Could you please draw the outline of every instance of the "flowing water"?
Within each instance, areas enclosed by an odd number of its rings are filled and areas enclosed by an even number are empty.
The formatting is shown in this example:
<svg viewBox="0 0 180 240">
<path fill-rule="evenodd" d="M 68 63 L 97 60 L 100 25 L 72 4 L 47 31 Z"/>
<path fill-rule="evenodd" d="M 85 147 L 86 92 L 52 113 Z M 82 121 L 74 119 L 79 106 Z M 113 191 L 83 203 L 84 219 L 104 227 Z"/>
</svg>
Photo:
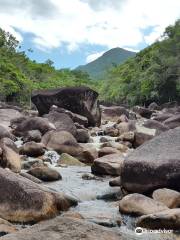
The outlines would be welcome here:
<svg viewBox="0 0 180 240">
<path fill-rule="evenodd" d="M 132 240 L 140 239 L 145 240 L 174 240 L 178 239 L 175 235 L 167 234 L 160 234 L 144 233 L 141 235 L 137 235 L 135 232 L 135 226 L 136 218 L 128 215 L 124 215 L 119 212 L 118 205 L 118 201 L 121 197 L 121 192 L 120 187 L 109 187 L 109 180 L 112 178 L 108 176 L 104 177 L 97 177 L 91 180 L 86 180 L 81 177 L 85 174 L 91 174 L 91 166 L 75 166 L 59 167 L 55 167 L 56 163 L 60 156 L 54 151 L 47 151 L 45 154 L 46 158 L 50 159 L 52 164 L 49 164 L 49 166 L 59 171 L 62 176 L 62 180 L 53 182 L 46 182 L 42 184 L 58 192 L 63 192 L 78 199 L 78 205 L 70 209 L 69 211 L 77 212 L 81 214 L 85 219 L 91 222 L 97 223 L 104 226 L 109 227 L 115 231 L 121 232 L 121 233 L 125 238 L 123 239 Z M 101 144 L 99 140 L 101 136 L 97 136 L 93 137 L 93 145 L 98 149 Z M 105 136 L 111 141 L 115 141 L 115 138 Z M 16 145 L 21 146 L 21 140 L 19 139 Z"/>
</svg>

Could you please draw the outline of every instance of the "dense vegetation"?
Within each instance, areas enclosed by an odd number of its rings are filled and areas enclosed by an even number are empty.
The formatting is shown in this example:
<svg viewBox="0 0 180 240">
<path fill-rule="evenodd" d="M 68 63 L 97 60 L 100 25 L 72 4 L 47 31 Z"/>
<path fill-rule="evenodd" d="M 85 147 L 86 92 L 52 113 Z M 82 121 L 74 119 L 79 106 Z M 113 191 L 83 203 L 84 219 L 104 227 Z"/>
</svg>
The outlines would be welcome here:
<svg viewBox="0 0 180 240">
<path fill-rule="evenodd" d="M 163 40 L 157 42 L 153 44 L 149 47 L 141 51 L 133 58 L 129 59 L 123 64 L 113 68 L 111 72 L 110 72 L 106 81 L 101 81 L 100 88 L 101 95 L 106 101 L 115 102 L 122 102 L 130 104 L 146 104 L 152 101 L 156 101 L 160 103 L 175 100 L 180 102 L 180 20 L 178 20 L 174 26 L 167 27 L 163 36 Z"/>
<path fill-rule="evenodd" d="M 44 63 L 38 63 L 29 59 L 24 52 L 20 51 L 18 42 L 11 34 L 7 33 L 0 29 L 0 100 L 10 101 L 14 101 L 25 104 L 29 102 L 32 90 L 36 89 L 55 88 L 65 86 L 74 86 L 87 85 L 97 90 L 100 94 L 100 99 L 110 102 L 134 104 L 146 104 L 152 101 L 155 101 L 160 103 L 175 100 L 180 101 L 180 20 L 178 20 L 174 26 L 167 27 L 162 40 L 157 42 L 145 49 L 139 52 L 136 56 L 129 59 L 121 65 L 115 66 L 111 69 L 103 80 L 96 81 L 90 79 L 89 75 L 79 70 L 72 70 L 66 69 L 56 70 L 53 66 L 52 60 L 48 60 Z"/>
<path fill-rule="evenodd" d="M 31 92 L 35 89 L 45 89 L 54 88 L 66 86 L 74 86 L 87 85 L 91 84 L 91 80 L 87 74 L 80 71 L 73 71 L 66 69 L 56 70 L 53 66 L 53 62 L 50 60 L 48 60 L 44 63 L 39 63 L 32 61 L 26 56 L 25 52 L 21 52 L 18 41 L 10 34 L 0 29 L 0 99 L 6 101 L 10 102 L 14 101 L 22 104 L 26 104 L 30 101 Z"/>
<path fill-rule="evenodd" d="M 100 57 L 93 61 L 85 65 L 80 66 L 76 69 L 88 73 L 91 78 L 96 79 L 100 79 L 105 77 L 107 73 L 107 71 L 111 69 L 113 67 L 121 64 L 131 57 L 135 56 L 136 53 L 120 48 L 114 48 L 106 52 Z"/>
</svg>

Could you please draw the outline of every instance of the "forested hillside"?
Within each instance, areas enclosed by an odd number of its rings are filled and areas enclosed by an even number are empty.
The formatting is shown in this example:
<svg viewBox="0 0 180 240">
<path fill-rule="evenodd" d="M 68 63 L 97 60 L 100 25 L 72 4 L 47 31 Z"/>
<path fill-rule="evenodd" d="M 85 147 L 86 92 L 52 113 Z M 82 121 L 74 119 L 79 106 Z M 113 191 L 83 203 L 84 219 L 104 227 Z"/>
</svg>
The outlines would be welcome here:
<svg viewBox="0 0 180 240">
<path fill-rule="evenodd" d="M 48 60 L 44 63 L 39 63 L 32 61 L 26 56 L 25 52 L 21 52 L 20 50 L 18 41 L 10 34 L 5 32 L 0 28 L 0 99 L 6 101 L 10 102 L 15 101 L 21 104 L 27 104 L 30 98 L 32 90 L 37 89 L 44 89 L 55 88 L 65 86 L 74 86 L 87 85 L 91 83 L 88 75 L 79 71 L 73 71 L 66 69 L 57 70 L 51 65 L 53 64 L 51 60 Z"/>
<path fill-rule="evenodd" d="M 131 51 L 126 50 L 121 48 L 113 48 L 106 52 L 100 57 L 93 61 L 85 65 L 80 66 L 76 69 L 88 73 L 90 77 L 95 79 L 99 79 L 106 76 L 107 72 L 114 66 L 115 66 L 119 65 L 123 63 L 128 59 L 136 55 L 136 53 Z"/>
<path fill-rule="evenodd" d="M 163 102 L 175 100 L 180 101 L 180 20 L 178 20 L 174 26 L 167 27 L 163 36 L 163 40 L 155 43 L 149 47 L 139 52 L 135 57 L 128 60 L 123 64 L 119 66 L 113 68 L 107 77 L 106 81 L 104 80 L 99 83 L 99 86 L 102 98 L 107 101 L 116 102 L 124 102 L 130 104 L 142 104 L 147 103 L 152 101 Z"/>
<path fill-rule="evenodd" d="M 25 52 L 20 51 L 19 44 L 11 34 L 7 33 L 0 29 L 0 96 L 1 100 L 10 101 L 15 101 L 24 104 L 28 103 L 31 93 L 33 89 L 55 88 L 65 86 L 77 86 L 84 85 L 89 86 L 97 90 L 100 94 L 100 98 L 103 100 L 116 103 L 127 103 L 131 105 L 136 104 L 144 104 L 152 101 L 156 101 L 160 103 L 175 100 L 180 101 L 180 20 L 178 20 L 174 26 L 167 27 L 162 40 L 157 42 L 145 49 L 139 52 L 136 56 L 129 59 L 123 64 L 113 67 L 102 80 L 97 81 L 90 79 L 89 75 L 78 70 L 73 71 L 66 69 L 57 70 L 53 67 L 53 63 L 49 59 L 44 63 L 39 63 L 32 61 L 27 57 Z"/>
</svg>

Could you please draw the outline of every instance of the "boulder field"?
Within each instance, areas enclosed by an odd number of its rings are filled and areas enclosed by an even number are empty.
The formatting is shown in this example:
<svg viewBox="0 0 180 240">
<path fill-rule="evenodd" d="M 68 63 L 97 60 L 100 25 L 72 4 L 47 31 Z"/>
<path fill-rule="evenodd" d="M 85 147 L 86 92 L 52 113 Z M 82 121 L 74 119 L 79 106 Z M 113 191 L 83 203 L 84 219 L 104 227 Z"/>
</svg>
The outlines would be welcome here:
<svg viewBox="0 0 180 240">
<path fill-rule="evenodd" d="M 138 226 L 153 229 L 164 228 L 177 230 L 180 226 L 179 222 L 180 214 L 180 124 L 179 120 L 180 108 L 176 105 L 166 104 L 162 107 L 153 102 L 149 107 L 136 106 L 132 109 L 124 106 L 100 106 L 98 100 L 98 93 L 86 87 L 75 87 L 52 90 L 38 91 L 33 93 L 32 100 L 38 111 L 8 107 L 9 120 L 5 109 L 0 109 L 0 218 L 0 236 L 6 234 L 2 239 L 11 240 L 17 239 L 22 240 L 60 239 L 75 240 L 83 239 L 92 240 L 125 240 L 138 239 L 134 232 L 134 227 Z M 25 225 L 26 229 L 18 231 L 20 227 L 13 224 L 14 223 L 37 224 L 30 227 Z M 122 224 L 127 230 L 126 234 L 122 233 L 122 229 L 117 229 Z"/>
</svg>

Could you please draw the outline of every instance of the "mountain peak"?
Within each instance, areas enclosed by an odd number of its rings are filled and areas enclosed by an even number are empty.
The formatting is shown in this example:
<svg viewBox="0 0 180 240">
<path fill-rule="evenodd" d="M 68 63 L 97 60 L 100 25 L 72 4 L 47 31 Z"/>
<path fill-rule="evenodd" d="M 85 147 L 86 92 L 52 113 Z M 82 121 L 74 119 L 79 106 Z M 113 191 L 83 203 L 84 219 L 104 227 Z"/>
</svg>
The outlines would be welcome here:
<svg viewBox="0 0 180 240">
<path fill-rule="evenodd" d="M 110 49 L 101 56 L 95 60 L 85 65 L 82 65 L 76 68 L 76 70 L 80 70 L 89 74 L 91 78 L 98 79 L 103 78 L 108 70 L 113 67 L 114 63 L 115 64 L 119 65 L 123 63 L 129 58 L 135 56 L 136 53 L 119 47 L 118 47 Z"/>
</svg>

